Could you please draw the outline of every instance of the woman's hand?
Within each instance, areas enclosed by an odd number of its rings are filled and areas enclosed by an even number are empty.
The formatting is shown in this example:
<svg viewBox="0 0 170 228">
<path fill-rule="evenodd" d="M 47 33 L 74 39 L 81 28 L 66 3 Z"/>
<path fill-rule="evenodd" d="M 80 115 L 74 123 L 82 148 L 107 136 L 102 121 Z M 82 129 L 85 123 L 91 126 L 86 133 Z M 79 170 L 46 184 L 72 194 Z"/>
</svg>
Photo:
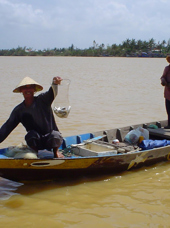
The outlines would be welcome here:
<svg viewBox="0 0 170 228">
<path fill-rule="evenodd" d="M 161 85 L 163 86 L 167 86 L 167 83 L 165 79 L 163 78 L 161 78 Z"/>
</svg>

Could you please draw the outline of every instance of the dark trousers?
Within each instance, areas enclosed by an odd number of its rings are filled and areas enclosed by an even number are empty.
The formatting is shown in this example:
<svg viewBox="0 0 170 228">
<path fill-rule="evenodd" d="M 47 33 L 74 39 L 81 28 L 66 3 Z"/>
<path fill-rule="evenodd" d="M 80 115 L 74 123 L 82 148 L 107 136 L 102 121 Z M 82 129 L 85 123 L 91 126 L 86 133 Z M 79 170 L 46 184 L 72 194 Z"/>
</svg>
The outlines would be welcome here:
<svg viewBox="0 0 170 228">
<path fill-rule="evenodd" d="M 27 143 L 28 146 L 36 151 L 46 149 L 51 151 L 51 150 L 55 148 L 59 148 L 63 141 L 63 139 L 61 135 L 58 131 L 54 131 L 54 129 L 52 132 L 45 135 L 41 135 L 36 132 L 37 131 L 32 130 L 30 131 L 29 131 L 25 137 L 25 139 Z"/>
<path fill-rule="evenodd" d="M 165 99 L 165 104 L 168 117 L 168 126 L 170 126 L 170 100 Z"/>
</svg>

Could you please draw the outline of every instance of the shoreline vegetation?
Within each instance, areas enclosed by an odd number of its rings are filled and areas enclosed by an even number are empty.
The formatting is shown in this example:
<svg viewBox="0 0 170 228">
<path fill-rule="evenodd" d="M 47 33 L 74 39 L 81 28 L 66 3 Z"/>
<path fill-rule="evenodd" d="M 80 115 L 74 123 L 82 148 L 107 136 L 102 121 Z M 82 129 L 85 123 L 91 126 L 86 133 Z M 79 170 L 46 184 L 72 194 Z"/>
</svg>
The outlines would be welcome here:
<svg viewBox="0 0 170 228">
<path fill-rule="evenodd" d="M 38 50 L 33 50 L 33 48 L 22 47 L 18 46 L 15 50 L 15 48 L 9 49 L 0 49 L 0 56 L 74 56 L 97 57 L 150 57 L 166 57 L 167 55 L 170 51 L 170 38 L 167 43 L 165 40 L 156 43 L 154 39 L 153 38 L 148 41 L 137 40 L 133 39 L 127 39 L 120 44 L 114 44 L 105 46 L 102 42 L 102 44 L 98 45 L 94 39 L 93 44 L 91 47 L 83 49 L 76 48 L 73 44 L 70 47 L 66 48 L 58 48 Z"/>
</svg>

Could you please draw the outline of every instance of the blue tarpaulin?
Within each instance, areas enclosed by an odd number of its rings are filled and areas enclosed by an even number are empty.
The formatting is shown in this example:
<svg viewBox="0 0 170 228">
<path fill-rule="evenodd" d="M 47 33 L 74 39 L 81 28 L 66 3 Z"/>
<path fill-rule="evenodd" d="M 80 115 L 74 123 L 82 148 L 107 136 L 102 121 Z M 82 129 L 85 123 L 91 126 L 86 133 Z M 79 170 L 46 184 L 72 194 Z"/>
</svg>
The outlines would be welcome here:
<svg viewBox="0 0 170 228">
<path fill-rule="evenodd" d="M 150 149 L 157 148 L 165 146 L 170 145 L 170 140 L 143 140 L 139 145 L 139 147 L 143 149 L 144 150 Z"/>
</svg>

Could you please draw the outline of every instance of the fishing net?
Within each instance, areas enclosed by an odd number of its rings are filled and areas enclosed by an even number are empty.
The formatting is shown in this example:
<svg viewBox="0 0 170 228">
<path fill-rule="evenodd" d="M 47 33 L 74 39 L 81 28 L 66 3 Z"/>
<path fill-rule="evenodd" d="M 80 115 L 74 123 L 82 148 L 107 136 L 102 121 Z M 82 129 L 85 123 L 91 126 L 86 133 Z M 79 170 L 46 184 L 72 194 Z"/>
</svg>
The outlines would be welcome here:
<svg viewBox="0 0 170 228">
<path fill-rule="evenodd" d="M 62 80 L 60 85 L 58 85 L 58 93 L 55 99 L 54 98 L 53 106 L 53 110 L 56 115 L 61 118 L 67 118 L 70 112 L 71 106 L 70 107 L 69 96 L 69 90 L 70 82 L 72 82 L 68 79 L 64 79 Z"/>
</svg>

